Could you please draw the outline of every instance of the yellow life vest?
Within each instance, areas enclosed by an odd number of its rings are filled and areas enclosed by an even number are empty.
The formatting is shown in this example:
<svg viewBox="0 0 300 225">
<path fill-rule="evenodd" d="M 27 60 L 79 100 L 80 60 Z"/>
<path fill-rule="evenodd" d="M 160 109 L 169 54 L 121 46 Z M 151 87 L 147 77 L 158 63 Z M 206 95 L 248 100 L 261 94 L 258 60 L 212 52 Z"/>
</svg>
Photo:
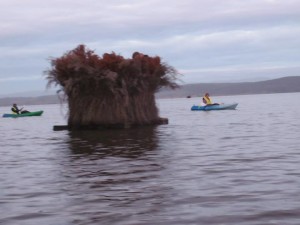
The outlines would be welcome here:
<svg viewBox="0 0 300 225">
<path fill-rule="evenodd" d="M 208 104 L 212 104 L 211 100 L 208 96 L 204 96 L 203 99 L 205 100 L 204 103 L 208 105 Z"/>
</svg>

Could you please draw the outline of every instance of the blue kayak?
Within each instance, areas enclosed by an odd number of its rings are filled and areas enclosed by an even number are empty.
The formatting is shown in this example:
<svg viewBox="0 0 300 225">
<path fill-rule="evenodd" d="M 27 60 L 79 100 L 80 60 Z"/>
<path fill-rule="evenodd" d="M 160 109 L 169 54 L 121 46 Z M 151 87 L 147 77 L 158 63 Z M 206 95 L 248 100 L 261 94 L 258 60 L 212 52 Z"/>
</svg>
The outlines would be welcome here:
<svg viewBox="0 0 300 225">
<path fill-rule="evenodd" d="M 34 111 L 36 112 L 31 112 L 20 114 L 3 114 L 3 116 L 1 117 L 10 118 L 8 117 L 13 118 L 21 117 L 36 116 L 41 116 L 43 113 L 43 111 Z"/>
<path fill-rule="evenodd" d="M 236 108 L 238 104 L 239 103 L 234 103 L 230 104 L 224 104 L 214 105 L 202 106 L 198 106 L 196 105 L 192 106 L 191 110 L 194 111 L 199 110 L 197 111 L 202 111 L 219 110 L 232 110 L 236 109 Z"/>
</svg>

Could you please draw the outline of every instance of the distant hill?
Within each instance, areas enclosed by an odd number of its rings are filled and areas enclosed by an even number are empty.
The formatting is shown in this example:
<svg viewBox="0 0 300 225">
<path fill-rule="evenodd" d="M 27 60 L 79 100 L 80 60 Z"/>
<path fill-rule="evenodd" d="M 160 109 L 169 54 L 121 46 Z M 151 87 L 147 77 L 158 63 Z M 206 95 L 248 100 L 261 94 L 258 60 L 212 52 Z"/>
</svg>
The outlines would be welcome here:
<svg viewBox="0 0 300 225">
<path fill-rule="evenodd" d="M 19 105 L 32 105 L 51 104 L 55 104 L 60 103 L 60 101 L 57 95 L 45 95 L 47 96 L 31 97 L 16 97 L 4 98 L 0 98 L 0 106 L 10 106 L 14 103 L 18 104 Z"/>
<path fill-rule="evenodd" d="M 156 95 L 157 98 L 184 98 L 188 96 L 195 97 L 201 97 L 205 92 L 209 92 L 213 96 L 236 95 L 262 94 L 275 93 L 279 93 L 300 92 L 300 76 L 292 76 L 290 77 L 285 77 L 277 79 L 255 82 L 228 83 L 211 83 L 191 84 L 181 85 L 180 88 L 174 90 L 164 89 L 160 90 Z M 31 105 L 50 104 L 54 104 L 61 103 L 57 95 L 44 95 L 46 96 L 32 97 L 18 97 L 0 98 L 0 106 L 9 106 L 16 103 L 20 105 Z"/>
<path fill-rule="evenodd" d="M 175 98 L 191 96 L 192 97 L 200 97 L 204 95 L 204 93 L 209 92 L 213 96 L 236 95 L 262 94 L 275 93 L 279 93 L 300 92 L 300 76 L 293 76 L 289 77 L 286 77 L 270 80 L 255 82 L 228 83 L 212 83 L 190 84 L 183 85 L 178 89 L 173 90 L 167 89 L 162 89 L 158 94 L 157 92 L 156 97 L 161 98 Z"/>
</svg>

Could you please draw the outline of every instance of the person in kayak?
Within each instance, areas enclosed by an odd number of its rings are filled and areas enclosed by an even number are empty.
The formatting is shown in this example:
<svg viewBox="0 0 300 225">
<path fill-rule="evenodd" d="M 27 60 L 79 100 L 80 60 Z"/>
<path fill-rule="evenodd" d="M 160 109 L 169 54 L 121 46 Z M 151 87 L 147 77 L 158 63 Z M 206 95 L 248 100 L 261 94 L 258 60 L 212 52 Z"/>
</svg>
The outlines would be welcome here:
<svg viewBox="0 0 300 225">
<path fill-rule="evenodd" d="M 17 105 L 17 104 L 14 103 L 11 109 L 13 113 L 18 114 L 30 113 L 28 112 L 30 111 L 25 110 L 21 110 L 24 108 L 19 109 Z"/>
<path fill-rule="evenodd" d="M 204 104 L 206 104 L 206 106 L 215 105 L 220 105 L 217 103 L 212 103 L 212 102 L 209 96 L 209 93 L 206 93 L 203 98 L 204 99 L 202 99 Z"/>
</svg>

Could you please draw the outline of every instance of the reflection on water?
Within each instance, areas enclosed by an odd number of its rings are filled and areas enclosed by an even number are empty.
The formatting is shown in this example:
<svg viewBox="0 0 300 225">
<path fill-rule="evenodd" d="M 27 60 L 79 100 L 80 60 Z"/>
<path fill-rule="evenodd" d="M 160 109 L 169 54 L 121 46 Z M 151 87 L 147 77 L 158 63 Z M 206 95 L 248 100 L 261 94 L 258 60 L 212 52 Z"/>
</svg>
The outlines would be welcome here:
<svg viewBox="0 0 300 225">
<path fill-rule="evenodd" d="M 122 157 L 135 158 L 139 156 L 154 150 L 157 148 L 156 126 L 150 126 L 149 127 L 137 128 L 122 130 L 124 129 L 116 129 L 96 131 L 69 131 L 70 139 L 69 144 L 73 154 L 94 154 L 100 157 L 111 156 L 118 156 Z"/>
<path fill-rule="evenodd" d="M 159 154 L 158 139 L 156 133 L 156 127 L 147 127 L 125 130 L 91 131 L 73 131 L 69 132 L 69 139 L 68 143 L 70 147 L 69 161 L 61 163 L 61 174 L 64 178 L 65 187 L 69 196 L 77 196 L 74 198 L 70 198 L 66 205 L 66 213 L 73 216 L 76 211 L 76 222 L 79 224 L 118 224 L 123 221 L 121 224 L 132 224 L 132 220 L 127 221 L 129 216 L 137 219 L 141 216 L 155 213 L 163 208 L 164 203 L 167 202 L 170 197 L 173 188 L 169 185 L 158 181 L 163 180 L 163 173 L 164 169 L 163 160 L 157 158 Z"/>
</svg>

